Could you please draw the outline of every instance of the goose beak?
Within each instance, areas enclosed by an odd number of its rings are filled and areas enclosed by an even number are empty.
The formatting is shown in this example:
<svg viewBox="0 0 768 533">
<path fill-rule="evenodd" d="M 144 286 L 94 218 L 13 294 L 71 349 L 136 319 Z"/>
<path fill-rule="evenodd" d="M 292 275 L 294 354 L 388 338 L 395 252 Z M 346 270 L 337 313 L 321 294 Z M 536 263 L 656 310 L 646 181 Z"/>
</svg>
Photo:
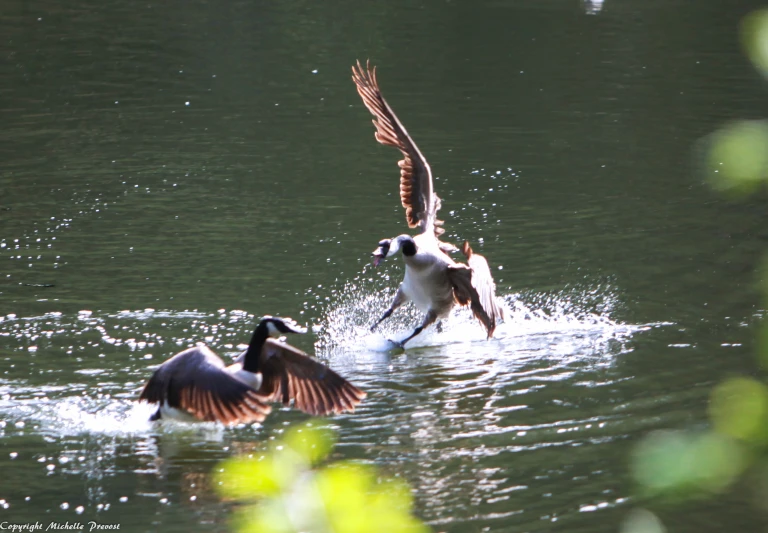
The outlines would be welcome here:
<svg viewBox="0 0 768 533">
<path fill-rule="evenodd" d="M 385 254 L 382 250 L 380 246 L 378 249 L 373 252 L 373 261 L 374 267 L 378 267 L 380 263 L 384 258 Z"/>
<path fill-rule="evenodd" d="M 378 247 L 372 252 L 373 257 L 373 261 L 374 267 L 377 267 L 383 259 L 387 256 L 390 251 L 391 243 L 391 239 L 384 239 L 378 243 Z"/>
</svg>

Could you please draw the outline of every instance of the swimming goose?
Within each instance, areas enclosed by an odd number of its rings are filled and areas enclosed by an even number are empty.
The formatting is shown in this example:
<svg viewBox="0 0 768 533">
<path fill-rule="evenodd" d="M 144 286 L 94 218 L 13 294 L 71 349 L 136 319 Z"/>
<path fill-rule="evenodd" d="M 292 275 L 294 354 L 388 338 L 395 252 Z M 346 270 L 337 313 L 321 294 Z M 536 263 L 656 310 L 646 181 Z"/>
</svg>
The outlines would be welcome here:
<svg viewBox="0 0 768 533">
<path fill-rule="evenodd" d="M 262 422 L 272 408 L 267 403 L 280 401 L 287 406 L 293 398 L 295 407 L 311 415 L 324 415 L 352 410 L 367 395 L 329 368 L 295 347 L 272 338 L 289 333 L 306 333 L 306 329 L 301 327 L 291 319 L 265 316 L 256 327 L 248 348 L 233 364 L 226 366 L 220 357 L 205 345 L 187 349 L 170 358 L 158 367 L 144 388 L 138 400 L 160 405 L 150 420 L 169 418 L 186 421 L 216 421 L 226 424 Z"/>
<path fill-rule="evenodd" d="M 374 117 L 375 137 L 379 143 L 398 148 L 404 157 L 398 164 L 400 171 L 400 196 L 409 228 L 419 228 L 419 234 L 412 236 L 406 234 L 380 241 L 378 247 L 373 253 L 375 267 L 385 258 L 402 251 L 406 267 L 404 280 L 400 285 L 391 306 L 371 328 L 371 332 L 399 307 L 410 300 L 426 314 L 421 324 L 405 339 L 398 343 L 401 347 L 431 324 L 448 316 L 455 305 L 470 305 L 474 315 L 485 327 L 488 337 L 492 336 L 498 320 L 504 317 L 502 309 L 496 302 L 494 283 L 486 258 L 474 252 L 467 241 L 461 247 L 468 264 L 457 263 L 447 254 L 457 250 L 454 245 L 438 240 L 444 232 L 443 223 L 436 215 L 441 206 L 441 201 L 434 191 L 430 166 L 382 95 L 377 82 L 375 69 L 368 64 L 364 70 L 359 61 L 352 68 L 352 78 L 365 105 Z"/>
</svg>

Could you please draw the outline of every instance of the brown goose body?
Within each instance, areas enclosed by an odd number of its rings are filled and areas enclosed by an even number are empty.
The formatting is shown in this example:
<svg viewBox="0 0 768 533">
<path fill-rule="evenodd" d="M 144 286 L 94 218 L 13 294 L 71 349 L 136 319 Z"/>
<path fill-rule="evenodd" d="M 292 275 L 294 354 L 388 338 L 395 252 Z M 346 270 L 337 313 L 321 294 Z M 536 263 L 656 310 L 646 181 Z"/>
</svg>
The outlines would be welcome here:
<svg viewBox="0 0 768 533">
<path fill-rule="evenodd" d="M 425 318 L 409 337 L 398 344 L 403 345 L 435 321 L 447 317 L 453 307 L 470 305 L 474 315 L 485 327 L 488 337 L 492 336 L 498 321 L 503 318 L 503 311 L 496 301 L 495 286 L 487 261 L 483 256 L 474 253 L 466 240 L 462 249 L 468 264 L 456 263 L 448 254 L 458 249 L 454 245 L 438 240 L 444 232 L 443 221 L 437 220 L 437 212 L 441 206 L 441 201 L 434 191 L 433 180 L 430 166 L 381 93 L 377 82 L 375 69 L 367 65 L 364 70 L 359 62 L 352 69 L 352 78 L 365 105 L 374 117 L 375 137 L 379 143 L 397 148 L 404 157 L 398 164 L 400 168 L 400 195 L 408 226 L 420 230 L 416 236 L 403 235 L 380 241 L 379 246 L 373 253 L 375 265 L 402 250 L 406 267 L 405 276 L 390 307 L 371 329 L 373 330 L 403 304 L 411 300 L 425 314 Z"/>
<path fill-rule="evenodd" d="M 257 326 L 248 349 L 234 364 L 226 366 L 223 360 L 208 347 L 201 345 L 182 351 L 169 359 L 158 367 L 144 388 L 139 399 L 159 406 L 151 420 L 166 418 L 188 421 L 214 421 L 229 424 L 262 422 L 271 410 L 270 402 L 281 402 L 287 406 L 292 400 L 295 407 L 312 415 L 325 415 L 350 411 L 365 397 L 365 393 L 325 365 L 295 347 L 270 337 L 275 334 L 304 332 L 289 319 L 266 317 Z"/>
</svg>

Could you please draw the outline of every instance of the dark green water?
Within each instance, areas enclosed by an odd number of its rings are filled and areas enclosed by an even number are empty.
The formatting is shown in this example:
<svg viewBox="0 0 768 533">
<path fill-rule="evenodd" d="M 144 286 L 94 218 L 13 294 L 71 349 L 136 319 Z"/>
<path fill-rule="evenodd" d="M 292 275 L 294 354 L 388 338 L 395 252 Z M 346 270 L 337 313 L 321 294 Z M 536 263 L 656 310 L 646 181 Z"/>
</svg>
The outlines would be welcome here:
<svg viewBox="0 0 768 533">
<path fill-rule="evenodd" d="M 358 412 L 321 421 L 339 431 L 336 458 L 359 458 L 411 482 L 419 515 L 438 531 L 614 531 L 636 504 L 627 464 L 633 444 L 651 429 L 702 426 L 710 388 L 726 375 L 755 372 L 751 344 L 759 308 L 754 270 L 768 244 L 765 203 L 732 204 L 710 192 L 692 170 L 694 142 L 730 119 L 768 117 L 768 89 L 738 48 L 737 23 L 758 2 L 605 0 L 600 10 L 572 1 L 363 3 L 143 2 L 5 2 L 0 20 L 0 113 L 0 472 L 0 520 L 119 523 L 127 531 L 227 530 L 228 510 L 211 491 L 209 474 L 219 459 L 259 449 L 305 415 L 278 409 L 263 427 L 196 430 L 151 428 L 134 400 L 155 364 L 199 340 L 228 355 L 248 340 L 256 315 L 286 315 L 315 326 L 315 333 L 295 340 L 370 393 Z M 400 260 L 375 271 L 368 262 L 378 240 L 406 230 L 397 195 L 397 153 L 374 142 L 372 126 L 350 80 L 350 67 L 357 58 L 373 60 L 388 100 L 432 164 L 448 235 L 455 241 L 467 238 L 490 259 L 509 318 L 489 342 L 463 313 L 441 334 L 430 332 L 404 354 L 386 352 L 382 338 L 364 330 L 387 306 L 402 273 Z M 662 512 L 672 531 L 722 531 L 724 523 L 755 531 L 765 521 L 738 498 Z M 404 332 L 413 321 L 402 311 L 385 333 Z"/>
</svg>

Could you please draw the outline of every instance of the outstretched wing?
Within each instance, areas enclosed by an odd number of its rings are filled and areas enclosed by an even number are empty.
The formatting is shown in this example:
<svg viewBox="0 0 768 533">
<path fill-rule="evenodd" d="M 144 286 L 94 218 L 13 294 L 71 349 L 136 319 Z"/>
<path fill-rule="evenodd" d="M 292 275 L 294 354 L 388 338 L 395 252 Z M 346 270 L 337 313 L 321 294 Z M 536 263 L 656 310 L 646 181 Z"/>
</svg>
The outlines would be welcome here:
<svg viewBox="0 0 768 533">
<path fill-rule="evenodd" d="M 216 421 L 226 424 L 262 422 L 271 409 L 266 403 L 267 400 L 254 389 L 238 380 L 224 370 L 224 364 L 218 356 L 204 345 L 183 351 L 159 366 L 143 390 L 139 399 L 150 403 L 161 404 L 166 403 L 171 407 L 182 410 L 202 421 Z"/>
<path fill-rule="evenodd" d="M 478 254 L 474 254 L 468 242 L 464 241 L 462 251 L 467 258 L 468 266 L 459 264 L 448 269 L 448 275 L 454 287 L 454 294 L 458 303 L 462 305 L 470 304 L 474 316 L 483 324 L 487 331 L 488 337 L 492 336 L 498 321 L 503 318 L 503 309 L 497 304 L 495 294 L 495 285 L 486 259 Z"/>
<path fill-rule="evenodd" d="M 261 369 L 263 380 L 259 392 L 267 396 L 270 401 L 279 401 L 286 405 L 293 399 L 297 408 L 311 415 L 324 415 L 348 411 L 352 412 L 360 401 L 366 397 L 365 393 L 332 370 L 312 357 L 292 346 L 274 339 L 267 339 L 263 348 Z"/>
<path fill-rule="evenodd" d="M 359 61 L 352 68 L 352 78 L 365 105 L 374 116 L 373 122 L 376 128 L 375 139 L 382 144 L 398 148 L 405 158 L 398 162 L 400 169 L 400 195 L 402 204 L 406 212 L 406 219 L 410 228 L 420 227 L 423 234 L 433 230 L 438 237 L 445 231 L 441 228 L 443 221 L 436 220 L 436 214 L 440 207 L 440 200 L 434 192 L 432 175 L 429 165 L 382 95 L 377 82 L 375 67 L 371 68 L 369 62 L 364 70 Z"/>
</svg>

